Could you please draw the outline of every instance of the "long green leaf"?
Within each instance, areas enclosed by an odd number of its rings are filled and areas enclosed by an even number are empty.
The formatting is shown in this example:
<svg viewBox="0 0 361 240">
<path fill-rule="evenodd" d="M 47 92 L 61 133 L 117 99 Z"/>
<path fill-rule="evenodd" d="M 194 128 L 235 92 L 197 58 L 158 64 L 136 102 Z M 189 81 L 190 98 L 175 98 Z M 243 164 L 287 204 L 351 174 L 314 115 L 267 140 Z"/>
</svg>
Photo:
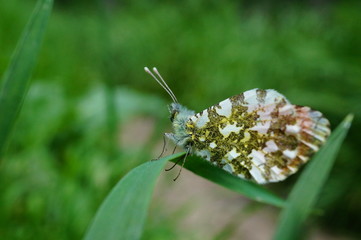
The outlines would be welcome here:
<svg viewBox="0 0 361 240">
<path fill-rule="evenodd" d="M 85 239 L 88 240 L 106 240 L 121 239 L 128 240 L 139 239 L 142 233 L 148 207 L 157 178 L 167 162 L 171 159 L 178 158 L 184 154 L 180 153 L 157 160 L 145 163 L 135 168 L 119 181 L 105 200 L 96 215 L 92 224 L 88 230 Z"/>
<path fill-rule="evenodd" d="M 320 150 L 304 170 L 303 172 L 290 194 L 286 205 L 281 213 L 276 233 L 273 239 L 282 240 L 295 239 L 304 222 L 314 206 L 316 200 L 320 193 L 335 160 L 340 147 L 347 133 L 352 121 L 353 117 L 352 115 L 348 115 L 332 134 L 326 144 Z"/>
<path fill-rule="evenodd" d="M 254 183 L 249 181 L 244 180 L 232 175 L 225 171 L 196 156 L 191 156 L 187 158 L 184 167 L 198 175 L 203 177 L 209 180 L 233 191 L 237 192 L 251 199 L 261 202 L 270 204 L 278 207 L 282 207 L 286 201 L 272 193 L 260 185 Z"/>
<path fill-rule="evenodd" d="M 14 52 L 8 68 L 4 74 L 2 81 L 2 86 L 0 94 L 0 156 L 4 149 L 5 145 L 13 127 L 27 91 L 32 70 L 34 68 L 46 27 L 51 10 L 53 1 L 51 0 L 39 0 L 33 13 L 20 39 Z"/>
</svg>

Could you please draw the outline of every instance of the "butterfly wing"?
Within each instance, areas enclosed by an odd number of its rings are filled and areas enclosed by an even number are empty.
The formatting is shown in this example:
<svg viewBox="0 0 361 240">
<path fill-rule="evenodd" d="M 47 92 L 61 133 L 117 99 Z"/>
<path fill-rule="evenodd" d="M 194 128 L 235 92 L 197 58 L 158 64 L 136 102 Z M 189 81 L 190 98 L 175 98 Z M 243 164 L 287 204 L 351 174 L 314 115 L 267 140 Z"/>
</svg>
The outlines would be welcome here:
<svg viewBox="0 0 361 240">
<path fill-rule="evenodd" d="M 308 161 L 309 157 L 320 148 L 330 133 L 329 122 L 320 112 L 312 110 L 308 107 L 293 105 L 281 94 L 273 90 L 267 90 L 253 89 L 227 99 L 191 117 L 187 123 L 187 130 L 191 137 L 192 148 L 194 153 L 210 161 L 214 164 L 233 174 L 243 178 L 252 178 L 259 183 L 275 182 L 283 180 L 288 176 L 296 172 L 302 164 Z"/>
</svg>

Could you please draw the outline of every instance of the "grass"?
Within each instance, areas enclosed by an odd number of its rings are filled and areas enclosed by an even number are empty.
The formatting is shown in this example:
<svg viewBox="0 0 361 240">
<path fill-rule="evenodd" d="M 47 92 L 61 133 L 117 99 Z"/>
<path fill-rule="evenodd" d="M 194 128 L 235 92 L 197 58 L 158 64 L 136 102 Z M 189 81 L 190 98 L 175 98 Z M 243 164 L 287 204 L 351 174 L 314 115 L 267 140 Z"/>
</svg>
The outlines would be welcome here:
<svg viewBox="0 0 361 240">
<path fill-rule="evenodd" d="M 330 173 L 332 177 L 315 189 L 302 187 L 303 190 L 314 191 L 304 206 L 299 202 L 289 203 L 299 182 L 292 188 L 295 177 L 266 189 L 235 178 L 207 165 L 204 161 L 192 157 L 186 167 L 198 175 L 266 205 L 283 206 L 278 232 L 289 232 L 306 219 L 310 209 L 323 209 L 325 214 L 315 219 L 313 228 L 322 224 L 328 230 L 350 232 L 360 237 L 359 229 L 361 212 L 360 163 L 359 133 L 361 128 L 360 107 L 360 44 L 361 36 L 359 2 L 331 3 L 323 10 L 306 5 L 291 4 L 286 7 L 247 6 L 242 3 L 228 1 L 220 3 L 213 2 L 205 8 L 202 0 L 179 2 L 165 1 L 128 3 L 105 9 L 107 19 L 100 19 L 98 6 L 85 1 L 58 1 L 53 9 L 48 28 L 44 37 L 45 24 L 51 9 L 50 1 L 39 1 L 34 14 L 24 30 L 24 26 L 34 7 L 35 1 L 2 1 L 0 11 L 0 68 L 3 72 L 0 111 L 0 140 L 2 152 L 0 170 L 0 236 L 5 239 L 78 239 L 83 236 L 100 204 L 120 178 L 155 155 L 154 151 L 168 123 L 165 95 L 160 97 L 162 90 L 142 72 L 143 66 L 157 66 L 183 104 L 199 111 L 230 96 L 255 87 L 276 89 L 285 94 L 294 103 L 310 106 L 324 113 L 332 124 L 339 122 L 347 111 L 356 113 L 353 126 Z M 186 232 L 179 233 L 179 222 L 183 215 L 178 218 L 165 218 L 166 224 L 161 221 L 152 222 L 153 239 L 189 237 Z M 169 215 L 168 209 L 159 208 L 151 219 Z M 131 132 L 132 124 L 139 120 L 143 123 Z M 298 219 L 291 211 L 303 211 Z M 140 224 L 134 231 L 139 236 L 142 229 Z M 289 199 L 279 198 L 289 192 Z M 328 161 L 325 176 L 332 164 Z M 238 222 L 230 222 L 228 226 L 237 226 Z M 296 223 L 284 225 L 283 221 Z"/>
<path fill-rule="evenodd" d="M 230 174 L 225 171 L 218 168 L 212 165 L 208 162 L 198 157 L 194 156 L 190 156 L 185 163 L 184 167 L 194 173 L 209 180 L 231 190 L 256 201 L 272 205 L 277 207 L 281 207 L 285 204 L 285 200 L 281 198 L 274 193 L 269 192 L 269 191 L 260 185 L 249 181 L 243 180 Z"/>
<path fill-rule="evenodd" d="M 171 156 L 155 161 L 150 161 L 139 166 L 131 171 L 117 184 L 101 206 L 96 216 L 85 237 L 86 240 L 107 239 L 117 239 L 120 235 L 124 239 L 140 239 L 144 226 L 148 207 L 157 178 L 168 160 L 181 157 L 178 153 L 177 155 Z"/>
<path fill-rule="evenodd" d="M 10 134 L 15 124 L 18 115 L 27 92 L 31 75 L 34 68 L 44 35 L 46 27 L 52 7 L 52 0 L 40 0 L 38 3 L 20 39 L 14 52 L 8 68 L 5 73 L 2 80 L 2 85 L 0 95 L 0 122 L 0 156 L 3 152 Z"/>
<path fill-rule="evenodd" d="M 198 175 L 257 201 L 273 205 L 284 208 L 281 214 L 280 219 L 274 239 L 279 240 L 293 239 L 298 233 L 313 208 L 336 158 L 338 152 L 351 124 L 353 116 L 349 115 L 345 119 L 336 129 L 331 135 L 326 144 L 322 148 L 303 172 L 300 178 L 291 191 L 290 195 L 286 202 L 259 185 L 235 177 L 196 157 L 190 157 L 184 167 Z M 152 194 L 152 190 L 155 186 L 156 179 L 168 160 L 177 162 L 178 159 L 184 157 L 184 153 L 179 153 L 150 162 L 145 163 L 130 171 L 114 188 L 108 196 L 98 211 L 96 216 L 91 226 L 86 235 L 85 239 L 113 239 L 117 236 L 122 236 L 122 238 L 131 240 L 140 238 L 143 231 L 147 210 Z"/>
<path fill-rule="evenodd" d="M 339 150 L 343 142 L 352 123 L 353 115 L 348 115 L 344 120 L 334 131 L 325 144 L 308 165 L 292 189 L 285 206 L 281 214 L 276 233 L 274 237 L 275 240 L 284 240 L 293 239 L 301 233 L 300 230 L 308 216 L 312 211 L 319 196 L 322 190 L 336 158 Z"/>
</svg>

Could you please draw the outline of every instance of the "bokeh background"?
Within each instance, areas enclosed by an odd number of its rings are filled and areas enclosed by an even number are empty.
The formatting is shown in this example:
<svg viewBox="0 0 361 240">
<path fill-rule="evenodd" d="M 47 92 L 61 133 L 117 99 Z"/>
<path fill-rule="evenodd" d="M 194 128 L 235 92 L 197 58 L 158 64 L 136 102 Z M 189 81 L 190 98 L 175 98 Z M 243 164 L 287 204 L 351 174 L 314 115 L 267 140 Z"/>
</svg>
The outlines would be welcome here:
<svg viewBox="0 0 361 240">
<path fill-rule="evenodd" d="M 291 102 L 312 107 L 324 113 L 335 127 L 349 111 L 355 114 L 355 120 L 317 205 L 325 211 L 318 212 L 308 224 L 307 239 L 361 239 L 361 150 L 360 146 L 361 112 L 361 1 L 243 1 L 167 0 L 140 1 L 112 0 L 87 1 L 56 0 L 32 82 L 6 154 L 0 162 L 0 239 L 80 239 L 103 199 L 120 178 L 134 167 L 157 156 L 162 146 L 162 133 L 171 130 L 167 109 L 170 99 L 157 83 L 144 73 L 143 66 L 157 67 L 182 103 L 195 111 L 200 111 L 228 97 L 256 87 L 276 89 L 288 97 Z M 184 171 L 180 179 L 173 184 L 174 171 L 161 176 L 152 203 L 143 239 L 271 239 L 277 219 L 278 209 L 254 203 L 240 196 Z M 35 0 L 0 0 L 0 73 L 4 72 L 23 29 L 35 5 Z M 286 197 L 297 175 L 282 183 L 271 184 L 268 188 Z"/>
</svg>

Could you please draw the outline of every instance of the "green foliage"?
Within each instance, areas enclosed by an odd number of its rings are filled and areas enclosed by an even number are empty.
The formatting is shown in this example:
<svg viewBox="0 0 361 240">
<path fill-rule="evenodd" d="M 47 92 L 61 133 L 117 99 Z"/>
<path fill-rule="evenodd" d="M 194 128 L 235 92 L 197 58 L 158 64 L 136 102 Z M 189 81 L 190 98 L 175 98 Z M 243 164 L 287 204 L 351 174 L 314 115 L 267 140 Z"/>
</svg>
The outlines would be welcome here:
<svg viewBox="0 0 361 240">
<path fill-rule="evenodd" d="M 223 2 L 198 0 L 180 1 L 112 1 L 56 1 L 29 90 L 12 135 L 8 150 L 2 157 L 0 169 L 0 237 L 6 239 L 78 239 L 83 236 L 102 200 L 121 177 L 135 167 L 157 155 L 163 132 L 168 131 L 170 126 L 166 105 L 169 99 L 165 92 L 142 71 L 144 66 L 156 66 L 182 103 L 198 112 L 230 96 L 255 87 L 276 89 L 296 104 L 309 106 L 321 111 L 333 124 L 339 122 L 348 111 L 356 114 L 353 126 L 315 206 L 325 213 L 314 221 L 315 229 L 322 225 L 327 231 L 348 232 L 360 237 L 361 189 L 359 134 L 361 127 L 361 94 L 360 67 L 361 18 L 359 1 L 335 2 L 316 6 L 290 3 L 281 5 L 264 3 L 246 4 L 234 1 Z M 0 71 L 5 72 L 15 45 L 37 1 L 0 1 Z M 203 226 L 194 225 L 194 229 L 180 230 L 189 213 L 176 206 L 169 208 L 151 206 L 150 222 L 146 223 L 146 233 L 153 239 L 192 239 L 190 232 L 198 230 Z M 278 195 L 284 196 L 299 173 L 286 181 L 269 187 Z M 229 219 L 229 225 L 239 226 L 239 220 Z M 173 185 L 167 185 L 167 193 L 173 196 Z M 105 3 L 106 11 L 98 9 L 98 2 Z M 208 196 L 199 195 L 198 199 L 211 201 Z M 193 202 L 189 201 L 181 207 L 191 208 Z M 6 116 L 2 115 L 0 121 L 10 121 Z M 105 13 L 106 23 L 99 15 Z M 17 90 L 25 89 L 22 84 Z"/>
<path fill-rule="evenodd" d="M 156 161 L 151 161 L 143 164 L 134 169 L 130 172 L 117 184 L 101 206 L 92 224 L 89 229 L 85 238 L 86 240 L 97 239 L 116 239 L 120 238 L 127 239 L 139 239 L 143 229 L 147 210 L 154 187 L 158 176 L 163 169 L 166 163 L 169 159 L 178 158 L 183 154 L 178 154 L 176 155 L 163 158 Z"/>
<path fill-rule="evenodd" d="M 143 230 L 144 222 L 152 191 L 155 186 L 155 181 L 168 160 L 176 161 L 184 157 L 184 153 L 178 153 L 158 160 L 145 163 L 134 169 L 121 179 L 108 196 L 99 209 L 93 222 L 86 235 L 85 239 L 114 239 L 118 236 L 122 236 L 125 239 L 139 239 Z M 258 201 L 271 204 L 278 206 L 282 206 L 284 201 L 268 191 L 256 184 L 242 180 L 229 174 L 197 157 L 190 157 L 184 167 L 204 177 L 221 185 Z"/>
<path fill-rule="evenodd" d="M 339 149 L 344 139 L 351 124 L 353 116 L 349 115 L 339 126 L 331 136 L 325 146 L 320 150 L 299 179 L 292 191 L 289 198 L 285 204 L 283 200 L 256 184 L 237 178 L 197 157 L 190 157 L 187 161 L 184 167 L 195 173 L 223 186 L 249 197 L 255 200 L 274 205 L 284 207 L 275 237 L 280 240 L 293 239 L 298 233 L 299 229 L 312 209 L 317 198 L 335 160 Z M 184 153 L 179 153 L 158 160 L 142 164 L 127 174 L 114 188 L 103 203 L 98 211 L 93 223 L 88 231 L 85 239 L 114 239 L 120 236 L 125 239 L 140 239 L 145 219 L 147 208 L 149 204 L 152 191 L 155 185 L 156 178 L 169 160 L 176 162 L 184 158 Z"/>
<path fill-rule="evenodd" d="M 10 63 L 2 79 L 2 86 L 0 94 L 0 120 L 0 155 L 1 155 L 17 117 L 26 94 L 31 74 L 36 62 L 50 13 L 51 14 L 52 0 L 43 0 L 39 1 L 22 35 L 14 52 Z"/>
</svg>

